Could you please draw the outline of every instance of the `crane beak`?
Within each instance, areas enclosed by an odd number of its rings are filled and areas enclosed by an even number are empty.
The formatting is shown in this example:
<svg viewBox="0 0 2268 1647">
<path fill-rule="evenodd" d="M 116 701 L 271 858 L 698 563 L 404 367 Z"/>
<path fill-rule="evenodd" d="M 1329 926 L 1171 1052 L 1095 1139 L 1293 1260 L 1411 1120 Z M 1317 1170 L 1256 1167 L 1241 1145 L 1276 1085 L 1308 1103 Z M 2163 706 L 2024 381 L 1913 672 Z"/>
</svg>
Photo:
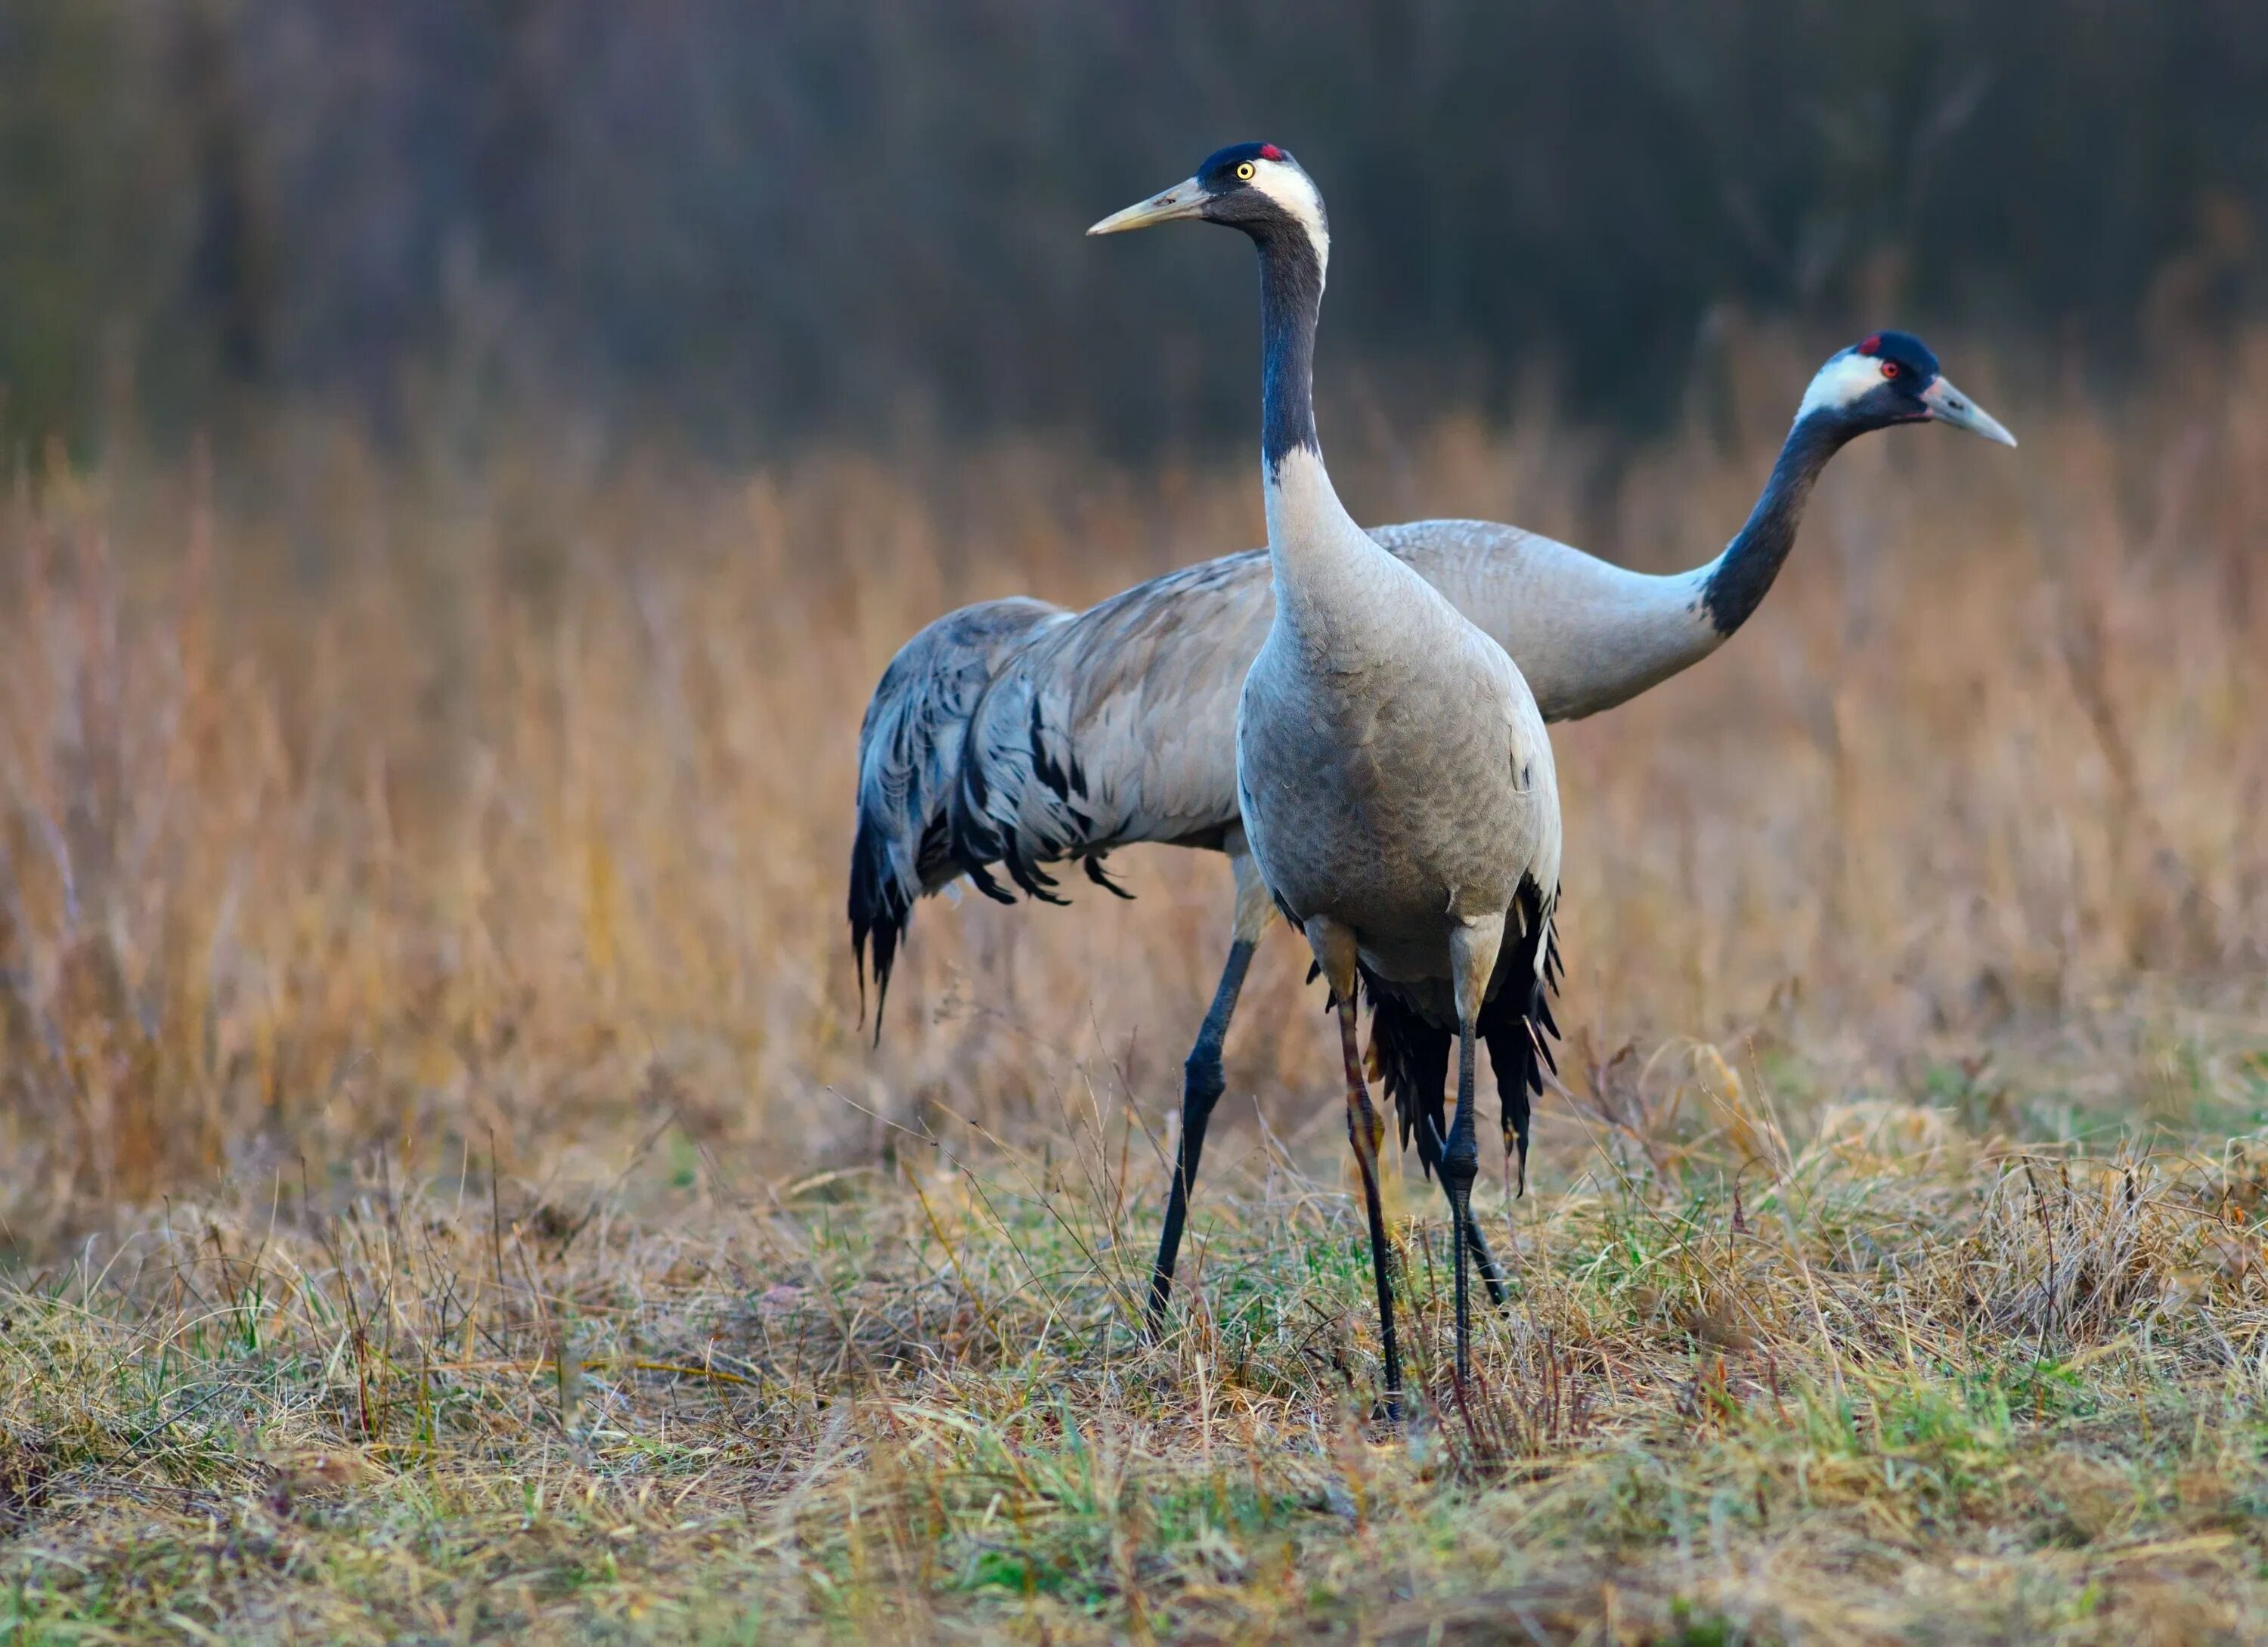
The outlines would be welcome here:
<svg viewBox="0 0 2268 1647">
<path fill-rule="evenodd" d="M 1929 409 L 1930 417 L 2012 448 L 2018 446 L 2016 439 L 2005 427 L 1960 391 L 1940 374 L 1918 397 Z"/>
<path fill-rule="evenodd" d="M 1116 233 L 1146 227 L 1163 222 L 1201 217 L 1207 196 L 1196 177 L 1192 177 L 1154 196 L 1110 215 L 1093 224 L 1086 232 L 1089 237 Z"/>
</svg>

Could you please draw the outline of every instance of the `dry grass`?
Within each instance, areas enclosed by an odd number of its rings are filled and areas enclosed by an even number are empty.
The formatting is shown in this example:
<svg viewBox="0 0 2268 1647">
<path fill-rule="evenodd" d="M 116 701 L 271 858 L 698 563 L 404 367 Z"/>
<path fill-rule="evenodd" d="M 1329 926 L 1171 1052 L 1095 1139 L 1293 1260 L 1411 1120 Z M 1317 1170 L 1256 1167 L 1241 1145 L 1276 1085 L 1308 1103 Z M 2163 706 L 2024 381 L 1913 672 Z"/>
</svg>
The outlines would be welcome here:
<svg viewBox="0 0 2268 1647">
<path fill-rule="evenodd" d="M 2268 695 L 2268 342 L 2112 414 L 2068 393 L 2003 405 L 1984 361 L 1958 370 L 2025 437 L 2013 456 L 1926 430 L 1869 441 L 1838 463 L 1781 588 L 1727 653 L 1638 705 L 1557 736 L 1569 813 L 1567 1080 L 1541 1117 L 1538 1188 L 1502 1219 L 1520 1282 L 1464 1403 L 1442 1391 L 1440 1221 L 1415 1178 L 1402 1191 L 1415 1361 L 1434 1396 L 1398 1437 L 1367 1423 L 1374 1346 L 1322 1016 L 1288 943 L 1265 951 L 1230 1047 L 1231 1099 L 1199 1201 L 1187 1331 L 1148 1350 L 1130 1327 L 1169 1150 L 1177 1065 L 1219 959 L 1219 865 L 1155 851 L 1129 855 L 1135 905 L 924 910 L 880 1051 L 860 1034 L 839 913 L 856 716 L 889 651 L 949 603 L 1020 588 L 1075 601 L 1257 533 L 1248 473 L 1130 474 L 1039 448 L 899 460 L 814 456 L 747 478 L 520 445 L 386 462 L 315 421 L 208 465 L 48 466 L 18 486 L 0 557 L 0 1228 L 15 1253 L 0 1335 L 0 1620 L 23 1637 L 1155 1639 L 2251 1639 L 2268 1560 L 2268 1269 L 2252 1225 L 2267 1202 L 2267 748 L 2252 709 Z M 1544 415 L 1507 437 L 1454 420 L 1403 444 L 1343 413 L 1333 459 L 1361 515 L 1513 518 L 1655 566 L 1697 559 L 1742 516 L 1801 370 L 1764 345 L 1721 440 L 1690 434 L 1623 471 Z"/>
</svg>

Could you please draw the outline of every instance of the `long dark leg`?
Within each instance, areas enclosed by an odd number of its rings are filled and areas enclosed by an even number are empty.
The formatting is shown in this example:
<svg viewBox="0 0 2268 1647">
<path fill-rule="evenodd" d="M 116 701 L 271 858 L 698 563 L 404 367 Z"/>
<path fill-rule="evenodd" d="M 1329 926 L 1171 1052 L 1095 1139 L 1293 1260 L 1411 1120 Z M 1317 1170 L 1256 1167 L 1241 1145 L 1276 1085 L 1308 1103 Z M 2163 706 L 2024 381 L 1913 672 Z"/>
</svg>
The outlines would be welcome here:
<svg viewBox="0 0 2268 1647">
<path fill-rule="evenodd" d="M 1254 942 L 1241 937 L 1233 944 L 1210 1007 L 1186 1062 L 1182 1129 L 1161 1239 L 1149 1295 L 1148 1324 L 1152 1338 L 1162 1335 L 1191 1190 L 1197 1176 L 1209 1118 L 1225 1087 L 1221 1060 L 1222 1044 L 1255 949 Z"/>
<path fill-rule="evenodd" d="M 1508 1294 L 1501 1269 L 1478 1220 L 1467 1208 L 1465 1221 L 1465 1240 L 1485 1283 L 1492 1307 L 1503 1308 L 1508 1301 Z M 1440 1180 L 1446 1195 L 1448 1187 L 1447 1180 L 1440 1177 L 1444 1143 L 1433 1134 L 1430 1120 L 1421 1117 L 1412 1130 L 1420 1159 L 1426 1171 Z M 1458 1212 L 1454 1195 L 1448 1196 L 1452 1216 Z"/>
<path fill-rule="evenodd" d="M 1363 1186 L 1372 1249 L 1382 1342 L 1387 1414 L 1390 1422 L 1398 1422 L 1401 1378 L 1390 1282 L 1391 1257 L 1384 1226 L 1379 1174 L 1379 1149 L 1383 1131 L 1368 1094 L 1359 1047 L 1355 1003 L 1351 991 L 1336 998 L 1346 1077 L 1349 1132 Z"/>
<path fill-rule="evenodd" d="M 1459 1093 L 1457 1108 L 1439 1171 L 1452 1206 L 1456 1351 L 1455 1377 L 1461 1386 L 1469 1376 L 1470 1322 L 1466 1268 L 1473 1223 L 1469 1204 L 1470 1189 L 1477 1173 L 1477 1149 L 1474 1122 L 1475 1033 L 1469 1018 L 1461 1027 L 1459 1038 Z"/>
<path fill-rule="evenodd" d="M 1468 1286 L 1468 1261 L 1473 1222 L 1470 1210 L 1470 1190 L 1477 1173 L 1478 1152 L 1476 1135 L 1475 1069 L 1477 1020 L 1505 934 L 1504 915 L 1463 921 L 1451 931 L 1450 944 L 1459 1026 L 1457 1105 L 1439 1173 L 1452 1205 L 1455 1322 L 1455 1378 L 1461 1389 L 1469 1374 L 1470 1311 Z"/>
</svg>

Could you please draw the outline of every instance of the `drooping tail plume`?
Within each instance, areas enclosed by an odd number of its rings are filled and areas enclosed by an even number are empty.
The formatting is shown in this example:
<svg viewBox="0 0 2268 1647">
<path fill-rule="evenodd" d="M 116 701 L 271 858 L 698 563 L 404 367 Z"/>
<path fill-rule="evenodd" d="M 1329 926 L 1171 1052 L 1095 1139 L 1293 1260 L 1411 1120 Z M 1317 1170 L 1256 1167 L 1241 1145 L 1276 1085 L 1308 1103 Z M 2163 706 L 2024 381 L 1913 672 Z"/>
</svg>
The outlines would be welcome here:
<svg viewBox="0 0 2268 1647">
<path fill-rule="evenodd" d="M 1548 1001 L 1561 975 L 1554 915 L 1532 882 L 1520 890 L 1521 932 L 1498 962 L 1499 989 L 1483 1008 L 1475 1028 L 1489 1051 L 1499 1090 L 1506 1150 L 1516 1153 L 1519 1187 L 1524 1192 L 1533 1099 L 1543 1091 L 1543 1070 L 1557 1070 L 1550 1043 L 1559 1033 Z M 1394 1104 L 1403 1148 L 1418 1145 L 1420 1162 L 1430 1177 L 1440 1139 L 1447 1136 L 1446 1090 L 1455 1043 L 1455 1029 L 1409 996 L 1365 974 L 1373 1005 L 1371 1054 L 1387 1096 Z"/>
<path fill-rule="evenodd" d="M 990 892 L 982 864 L 964 861 L 954 848 L 947 812 L 964 751 L 968 720 L 999 663 L 1035 626 L 1061 615 L 1059 607 L 1020 597 L 960 608 L 920 631 L 901 649 L 879 681 L 862 723 L 858 758 L 858 819 L 851 855 L 847 909 L 864 1011 L 869 944 L 875 989 L 875 1036 L 878 1040 L 889 982 L 915 901 L 965 872 Z"/>
</svg>

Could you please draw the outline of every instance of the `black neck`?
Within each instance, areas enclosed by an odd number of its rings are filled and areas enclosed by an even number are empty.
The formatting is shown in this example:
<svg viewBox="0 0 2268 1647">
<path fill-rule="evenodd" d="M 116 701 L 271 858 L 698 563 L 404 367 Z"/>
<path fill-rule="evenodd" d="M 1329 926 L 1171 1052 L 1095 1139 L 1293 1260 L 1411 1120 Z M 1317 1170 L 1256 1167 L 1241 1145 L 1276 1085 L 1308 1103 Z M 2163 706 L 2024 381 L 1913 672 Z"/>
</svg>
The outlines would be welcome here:
<svg viewBox="0 0 2268 1647">
<path fill-rule="evenodd" d="M 1247 227 L 1257 250 L 1261 277 L 1263 366 L 1263 442 L 1267 473 L 1273 476 L 1290 451 L 1299 447 L 1319 451 L 1313 409 L 1313 357 L 1323 283 L 1323 268 L 1313 243 L 1300 224 L 1287 219 L 1260 222 Z"/>
<path fill-rule="evenodd" d="M 1824 411 L 1798 420 L 1788 435 L 1764 489 L 1748 519 L 1720 559 L 1702 595 L 1702 606 L 1719 635 L 1729 635 L 1751 615 L 1769 591 L 1792 548 L 1815 481 L 1829 460 L 1860 430 Z"/>
</svg>

